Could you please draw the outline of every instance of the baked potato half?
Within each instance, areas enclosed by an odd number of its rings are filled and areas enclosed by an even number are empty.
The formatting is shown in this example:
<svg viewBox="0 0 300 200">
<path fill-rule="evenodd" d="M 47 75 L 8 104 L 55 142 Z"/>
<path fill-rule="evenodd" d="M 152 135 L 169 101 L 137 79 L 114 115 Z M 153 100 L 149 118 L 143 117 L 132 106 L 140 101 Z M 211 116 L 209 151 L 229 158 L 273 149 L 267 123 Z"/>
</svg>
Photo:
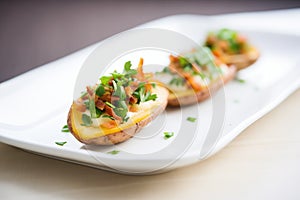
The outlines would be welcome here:
<svg viewBox="0 0 300 200">
<path fill-rule="evenodd" d="M 205 44 L 208 48 L 210 48 L 214 55 L 222 62 L 228 65 L 236 65 L 237 70 L 241 70 L 253 64 L 259 57 L 259 51 L 253 46 L 249 43 L 246 37 L 235 31 L 228 29 L 221 29 L 220 31 L 214 32 L 209 33 L 206 39 Z"/>
<path fill-rule="evenodd" d="M 197 103 L 202 101 L 208 98 L 224 84 L 231 80 L 235 77 L 237 70 L 236 66 L 228 66 L 220 62 L 212 55 L 209 49 L 205 48 L 201 48 L 199 49 L 195 49 L 191 52 L 180 56 L 170 56 L 170 64 L 161 71 L 156 73 L 154 77 L 156 81 L 160 82 L 160 84 L 169 89 L 170 93 L 168 100 L 168 106 L 183 106 Z"/>
<path fill-rule="evenodd" d="M 69 111 L 67 123 L 70 131 L 76 139 L 85 144 L 106 145 L 110 145 L 120 143 L 127 140 L 137 133 L 165 109 L 169 92 L 165 88 L 148 81 L 151 74 L 144 74 L 142 68 L 143 60 L 141 59 L 137 70 L 130 68 L 132 63 L 128 62 L 125 64 L 123 73 L 114 72 L 109 76 L 104 76 L 100 78 L 100 83 L 92 87 L 87 87 L 87 91 L 73 103 Z"/>
</svg>

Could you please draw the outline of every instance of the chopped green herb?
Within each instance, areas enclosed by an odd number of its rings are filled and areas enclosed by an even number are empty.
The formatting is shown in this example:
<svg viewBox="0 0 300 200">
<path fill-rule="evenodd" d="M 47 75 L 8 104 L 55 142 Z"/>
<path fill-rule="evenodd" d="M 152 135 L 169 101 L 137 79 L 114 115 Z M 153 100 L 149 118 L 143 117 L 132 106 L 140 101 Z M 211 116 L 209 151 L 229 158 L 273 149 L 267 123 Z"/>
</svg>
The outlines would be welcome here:
<svg viewBox="0 0 300 200">
<path fill-rule="evenodd" d="M 87 94 L 87 92 L 82 92 L 80 98 L 82 98 L 86 96 Z"/>
<path fill-rule="evenodd" d="M 105 85 L 109 84 L 107 83 L 113 78 L 110 76 L 102 76 L 100 79 L 102 84 Z"/>
<path fill-rule="evenodd" d="M 64 125 L 61 131 L 62 132 L 70 132 L 69 127 L 68 129 L 68 125 Z"/>
<path fill-rule="evenodd" d="M 124 120 L 127 115 L 128 109 L 128 108 L 125 101 L 123 100 L 119 100 L 121 101 L 117 101 L 116 103 L 117 104 L 115 109 L 114 107 L 114 112 Z"/>
<path fill-rule="evenodd" d="M 164 132 L 164 138 L 167 139 L 168 139 L 174 136 L 174 132 Z"/>
<path fill-rule="evenodd" d="M 106 153 L 108 154 L 115 155 L 119 153 L 121 151 L 117 150 L 113 150 Z"/>
<path fill-rule="evenodd" d="M 187 120 L 191 122 L 195 122 L 197 119 L 193 117 L 188 117 Z"/>
<path fill-rule="evenodd" d="M 100 116 L 97 115 L 96 108 L 94 100 L 90 99 L 89 102 L 89 107 L 91 118 L 97 118 Z"/>
<path fill-rule="evenodd" d="M 174 77 L 169 83 L 170 85 L 183 86 L 185 82 L 185 79 L 184 79 L 180 77 Z"/>
<path fill-rule="evenodd" d="M 157 97 L 157 95 L 155 94 L 151 94 L 151 92 L 150 91 L 146 92 L 145 88 L 145 84 L 144 82 L 140 82 L 138 87 L 133 94 L 138 100 L 138 104 L 142 102 L 150 101 L 151 100 L 155 101 Z"/>
<path fill-rule="evenodd" d="M 124 74 L 119 73 L 116 71 L 115 70 L 112 74 L 114 80 L 121 79 L 124 77 Z"/>
<path fill-rule="evenodd" d="M 114 80 L 113 82 L 112 80 L 114 89 L 113 96 L 116 96 L 120 98 L 120 100 L 124 100 L 126 99 L 126 95 L 124 87 L 119 83 L 121 82 L 118 82 L 118 85 Z"/>
<path fill-rule="evenodd" d="M 102 118 L 108 118 L 112 120 L 115 120 L 115 118 L 109 115 L 102 115 Z"/>
<path fill-rule="evenodd" d="M 82 120 L 83 124 L 80 125 L 85 126 L 91 126 L 92 124 L 92 122 L 91 117 L 86 114 L 82 114 Z"/>
<path fill-rule="evenodd" d="M 236 78 L 234 79 L 240 83 L 245 83 L 246 81 L 244 79 Z"/>
<path fill-rule="evenodd" d="M 168 66 L 166 68 L 165 66 L 162 72 L 165 73 L 170 73 L 170 70 Z"/>
<path fill-rule="evenodd" d="M 152 87 L 155 88 L 156 88 L 156 83 L 151 83 Z"/>
<path fill-rule="evenodd" d="M 95 92 L 96 95 L 100 97 L 105 93 L 105 89 L 103 85 L 101 83 L 97 88 Z"/>
<path fill-rule="evenodd" d="M 115 108 L 116 108 L 114 105 L 108 102 L 105 102 L 105 104 L 106 104 L 110 107 L 114 109 Z"/>
<path fill-rule="evenodd" d="M 131 67 L 132 66 L 131 61 L 127 61 L 124 65 L 124 67 L 125 71 L 129 71 Z"/>
<path fill-rule="evenodd" d="M 66 144 L 68 142 L 65 141 L 63 142 L 56 142 L 54 143 L 60 146 L 62 146 Z"/>
</svg>

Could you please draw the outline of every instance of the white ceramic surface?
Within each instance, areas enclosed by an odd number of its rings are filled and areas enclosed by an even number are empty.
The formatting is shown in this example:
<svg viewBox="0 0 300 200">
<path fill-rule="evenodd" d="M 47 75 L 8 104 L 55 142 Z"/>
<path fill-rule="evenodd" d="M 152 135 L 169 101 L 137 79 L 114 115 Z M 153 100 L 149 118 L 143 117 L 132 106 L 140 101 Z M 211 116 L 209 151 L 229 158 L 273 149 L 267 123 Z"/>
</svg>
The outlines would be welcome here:
<svg viewBox="0 0 300 200">
<path fill-rule="evenodd" d="M 69 134 L 60 131 L 66 120 L 68 109 L 72 101 L 73 88 L 77 74 L 84 60 L 97 46 L 96 44 L 71 55 L 31 71 L 20 76 L 0 84 L 0 141 L 30 151 L 52 157 L 121 173 L 156 173 L 191 164 L 202 160 L 219 150 L 227 144 L 252 123 L 261 117 L 290 95 L 294 91 L 300 87 L 300 61 L 298 56 L 300 48 L 300 30 L 286 32 L 270 27 L 261 27 L 249 22 L 246 26 L 243 22 L 248 19 L 233 15 L 222 17 L 210 17 L 187 15 L 181 15 L 159 19 L 141 26 L 144 27 L 163 28 L 179 32 L 198 42 L 202 42 L 207 31 L 225 27 L 234 28 L 245 34 L 253 44 L 257 46 L 261 53 L 260 59 L 251 67 L 238 73 L 238 77 L 244 79 L 245 83 L 233 81 L 225 86 L 225 119 L 222 128 L 222 137 L 216 142 L 215 138 L 206 137 L 212 123 L 211 118 L 217 111 L 213 110 L 212 99 L 208 100 L 200 104 L 184 108 L 178 111 L 168 110 L 150 125 L 143 130 L 137 137 L 119 145 L 111 147 L 88 147 L 81 144 Z M 142 156 L 157 152 L 169 146 L 177 147 L 172 144 L 180 134 L 189 133 L 189 129 L 194 131 L 197 124 L 196 140 L 188 141 L 186 151 L 175 160 L 167 155 L 153 157 Z M 163 129 L 158 131 L 175 131 L 175 137 L 165 141 L 161 133 L 145 139 L 150 134 L 160 127 L 160 122 L 165 122 Z M 193 125 L 184 119 L 198 109 L 197 123 Z M 67 144 L 61 147 L 56 145 L 55 141 L 67 141 Z M 120 150 L 120 154 L 112 155 L 106 153 L 115 149 Z M 133 159 L 128 154 L 135 154 L 137 159 Z M 179 130 L 184 125 L 186 130 Z M 179 124 L 177 119 L 182 119 Z M 210 148 L 214 143 L 214 149 Z"/>
</svg>

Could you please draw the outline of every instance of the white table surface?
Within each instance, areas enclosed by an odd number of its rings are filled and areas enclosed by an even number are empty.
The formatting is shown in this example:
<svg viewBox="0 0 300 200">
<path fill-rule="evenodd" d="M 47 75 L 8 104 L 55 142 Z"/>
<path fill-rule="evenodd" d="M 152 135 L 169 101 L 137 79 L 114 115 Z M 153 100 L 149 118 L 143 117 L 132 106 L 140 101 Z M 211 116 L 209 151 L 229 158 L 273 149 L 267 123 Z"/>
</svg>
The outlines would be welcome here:
<svg viewBox="0 0 300 200">
<path fill-rule="evenodd" d="M 175 170 L 164 174 L 149 176 L 130 176 L 120 175 L 74 164 L 38 156 L 4 144 L 0 144 L 0 199 L 112 199 L 232 199 L 300 199 L 300 89 L 276 108 L 248 128 L 232 142 L 217 154 L 203 162 L 198 163 L 191 166 Z M 282 25 L 294 30 L 288 23 L 293 16 L 294 23 L 300 16 L 299 10 L 287 13 L 283 12 L 275 16 L 280 16 Z M 299 32 L 299 26 L 295 30 Z M 281 19 L 285 16 L 286 20 Z"/>
</svg>

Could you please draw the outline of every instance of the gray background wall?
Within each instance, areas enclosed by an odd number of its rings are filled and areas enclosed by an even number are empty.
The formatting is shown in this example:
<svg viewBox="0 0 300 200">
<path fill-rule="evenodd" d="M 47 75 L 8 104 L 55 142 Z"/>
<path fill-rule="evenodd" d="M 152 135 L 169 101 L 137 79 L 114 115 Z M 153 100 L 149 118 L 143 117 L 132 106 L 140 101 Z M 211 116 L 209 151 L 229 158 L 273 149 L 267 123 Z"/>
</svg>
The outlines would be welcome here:
<svg viewBox="0 0 300 200">
<path fill-rule="evenodd" d="M 169 15 L 180 14 L 199 14 L 210 15 L 237 12 L 259 11 L 266 10 L 290 8 L 300 7 L 300 1 L 292 0 L 271 1 L 263 0 L 247 0 L 243 1 L 231 0 L 209 0 L 205 1 L 187 0 L 182 1 L 178 0 L 169 1 L 165 0 L 144 1 L 142 0 L 104 1 L 82 0 L 54 0 L 50 1 L 46 0 L 6 0 L 1 0 L 0 6 L 0 83 L 24 72 L 41 65 L 69 54 L 75 51 L 119 32 L 148 21 Z"/>
</svg>

